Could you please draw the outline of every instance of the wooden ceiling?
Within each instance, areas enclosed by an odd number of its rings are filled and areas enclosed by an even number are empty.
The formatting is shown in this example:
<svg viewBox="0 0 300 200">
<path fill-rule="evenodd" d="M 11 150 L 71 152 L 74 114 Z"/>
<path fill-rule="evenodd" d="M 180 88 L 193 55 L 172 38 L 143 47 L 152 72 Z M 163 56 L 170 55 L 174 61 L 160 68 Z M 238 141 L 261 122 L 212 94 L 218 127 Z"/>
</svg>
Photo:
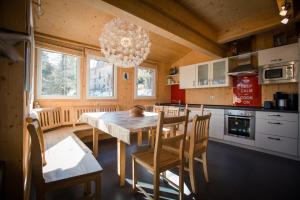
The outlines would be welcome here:
<svg viewBox="0 0 300 200">
<path fill-rule="evenodd" d="M 283 26 L 280 22 L 276 0 L 209 0 L 205 1 L 195 0 L 128 0 L 124 1 L 116 0 L 63 0 L 57 1 L 47 0 L 43 0 L 44 15 L 36 19 L 35 28 L 36 32 L 38 32 L 99 47 L 98 39 L 104 24 L 116 16 L 123 18 L 143 27 L 149 31 L 152 44 L 151 52 L 148 58 L 154 61 L 169 63 L 173 63 L 185 55 L 193 50 L 212 57 L 220 57 L 224 56 L 224 48 L 223 43 L 241 38 L 271 29 L 275 27 Z M 299 14 L 294 18 L 300 19 Z"/>
<path fill-rule="evenodd" d="M 260 15 L 263 13 L 269 13 L 274 16 L 278 16 L 278 10 L 276 0 L 215 0 L 209 0 L 205 1 L 193 0 L 178 0 L 179 3 L 186 7 L 198 16 L 202 20 L 209 24 L 218 31 L 222 31 L 235 26 L 239 21 L 247 19 L 251 20 L 255 18 L 255 16 Z"/>
<path fill-rule="evenodd" d="M 104 24 L 111 20 L 114 16 L 99 10 L 87 1 L 77 0 L 62 0 L 58 1 L 48 0 L 42 0 L 44 13 L 41 17 L 35 16 L 35 32 L 44 34 L 82 43 L 97 47 L 99 47 L 99 43 L 98 39 Z M 170 63 L 174 62 L 191 51 L 191 49 L 152 32 L 150 32 L 150 39 L 152 44 L 150 53 L 148 59 L 159 62 Z"/>
</svg>

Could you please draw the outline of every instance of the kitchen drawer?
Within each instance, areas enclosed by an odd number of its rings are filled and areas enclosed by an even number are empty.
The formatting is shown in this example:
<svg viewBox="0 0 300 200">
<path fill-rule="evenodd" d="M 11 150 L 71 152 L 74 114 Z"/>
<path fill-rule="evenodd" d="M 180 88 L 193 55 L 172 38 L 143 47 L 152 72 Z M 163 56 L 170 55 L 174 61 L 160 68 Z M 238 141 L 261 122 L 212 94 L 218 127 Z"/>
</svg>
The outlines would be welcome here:
<svg viewBox="0 0 300 200">
<path fill-rule="evenodd" d="M 298 113 L 292 113 L 276 112 L 269 112 L 257 111 L 256 113 L 256 117 L 257 119 L 261 119 L 278 120 L 289 121 L 298 122 Z"/>
<path fill-rule="evenodd" d="M 256 120 L 256 133 L 272 134 L 273 135 L 286 137 L 298 139 L 298 122 L 294 122 L 279 120 L 258 119 L 256 119 Z"/>
<path fill-rule="evenodd" d="M 296 156 L 297 154 L 297 141 L 299 140 L 294 139 L 281 137 L 277 136 L 262 134 L 256 134 L 255 145 L 257 147 L 274 151 L 278 152 L 292 155 Z"/>
<path fill-rule="evenodd" d="M 209 112 L 213 115 L 211 116 L 216 115 L 222 115 L 224 118 L 224 109 L 218 109 L 208 108 L 204 108 L 204 112 Z"/>
<path fill-rule="evenodd" d="M 262 50 L 258 52 L 258 65 L 260 66 L 264 65 L 273 64 L 291 61 L 298 60 L 298 47 L 297 43 L 293 43 L 295 44 L 286 45 L 278 47 Z"/>
</svg>

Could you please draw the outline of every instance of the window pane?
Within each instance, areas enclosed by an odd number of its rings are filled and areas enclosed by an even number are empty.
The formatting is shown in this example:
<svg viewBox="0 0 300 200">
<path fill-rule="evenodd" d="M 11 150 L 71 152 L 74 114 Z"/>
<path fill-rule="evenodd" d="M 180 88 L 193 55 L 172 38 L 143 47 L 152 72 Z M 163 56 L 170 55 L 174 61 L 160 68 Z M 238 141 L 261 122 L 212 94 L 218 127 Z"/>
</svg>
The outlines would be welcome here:
<svg viewBox="0 0 300 200">
<path fill-rule="evenodd" d="M 154 86 L 155 78 L 155 71 L 154 69 L 146 68 L 138 68 L 137 71 L 137 96 L 144 97 L 150 97 L 155 96 L 155 84 Z"/>
<path fill-rule="evenodd" d="M 41 85 L 42 83 L 41 90 L 41 95 L 60 96 L 65 96 L 72 97 L 77 96 L 77 75 L 78 61 L 79 57 L 59 53 L 42 50 L 41 53 L 41 78 L 42 76 Z"/>
<path fill-rule="evenodd" d="M 91 59 L 89 61 L 89 96 L 92 97 L 113 97 L 114 95 L 114 69 L 113 64 L 101 60 Z"/>
</svg>

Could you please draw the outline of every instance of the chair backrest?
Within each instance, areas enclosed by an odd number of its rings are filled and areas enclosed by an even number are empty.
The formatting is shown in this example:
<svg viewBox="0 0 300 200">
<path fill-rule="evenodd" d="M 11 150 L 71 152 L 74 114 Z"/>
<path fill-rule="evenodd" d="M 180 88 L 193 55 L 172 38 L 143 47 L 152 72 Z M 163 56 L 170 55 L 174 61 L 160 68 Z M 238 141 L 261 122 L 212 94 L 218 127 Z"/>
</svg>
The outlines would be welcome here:
<svg viewBox="0 0 300 200">
<path fill-rule="evenodd" d="M 165 113 L 166 116 L 179 116 L 180 112 L 180 108 L 179 107 L 167 106 L 168 107 L 164 107 L 164 109 L 163 109 Z"/>
<path fill-rule="evenodd" d="M 185 110 L 185 114 L 181 116 L 171 117 L 165 117 L 165 115 L 164 111 L 160 111 L 158 117 L 155 140 L 154 153 L 154 168 L 157 169 L 159 168 L 160 153 L 162 148 L 162 145 L 166 144 L 170 144 L 174 143 L 177 144 L 179 143 L 181 145 L 178 145 L 179 159 L 183 159 L 184 142 L 186 135 L 187 126 L 188 122 L 189 110 Z M 174 125 L 178 125 L 179 124 L 183 124 L 184 126 L 183 134 L 169 137 L 164 139 L 162 137 L 163 132 L 163 128 L 166 124 L 166 126 Z"/>
<path fill-rule="evenodd" d="M 47 164 L 46 163 L 45 158 L 45 148 L 43 134 L 40 125 L 39 121 L 37 119 L 27 118 L 27 124 L 28 122 L 27 129 L 31 137 L 31 157 L 33 174 L 35 181 L 36 181 L 40 184 L 44 183 L 43 173 L 42 171 L 43 165 Z"/>
<path fill-rule="evenodd" d="M 200 152 L 206 151 L 208 142 L 209 132 L 209 125 L 211 116 L 211 112 L 206 115 L 198 116 L 197 114 L 193 119 L 192 133 L 191 133 L 190 137 L 190 141 L 189 154 L 191 155 L 195 153 Z"/>
<path fill-rule="evenodd" d="M 160 106 L 154 105 L 153 108 L 153 112 L 155 112 L 160 113 L 158 112 L 163 111 L 164 107 L 165 106 Z"/>
</svg>

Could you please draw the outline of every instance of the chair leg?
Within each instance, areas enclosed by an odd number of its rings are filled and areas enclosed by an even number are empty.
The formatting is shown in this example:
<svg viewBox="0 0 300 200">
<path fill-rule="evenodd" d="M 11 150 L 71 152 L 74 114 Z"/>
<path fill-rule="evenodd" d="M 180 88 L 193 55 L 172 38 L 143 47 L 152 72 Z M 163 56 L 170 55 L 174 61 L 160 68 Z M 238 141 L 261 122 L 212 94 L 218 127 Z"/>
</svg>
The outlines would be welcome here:
<svg viewBox="0 0 300 200">
<path fill-rule="evenodd" d="M 150 128 L 148 132 L 148 145 L 151 145 L 152 132 L 152 128 Z"/>
<path fill-rule="evenodd" d="M 206 152 L 204 153 L 202 153 L 203 167 L 204 175 L 206 182 L 209 182 L 208 174 L 207 165 L 207 156 Z"/>
<path fill-rule="evenodd" d="M 193 158 L 192 156 L 188 159 L 189 165 L 188 163 L 189 171 L 190 182 L 192 189 L 193 193 L 197 193 L 197 185 L 195 177 L 195 163 Z"/>
<path fill-rule="evenodd" d="M 132 188 L 135 192 L 136 188 L 137 178 L 136 174 L 137 176 L 136 171 L 136 165 L 135 160 L 136 159 L 132 158 Z"/>
<path fill-rule="evenodd" d="M 184 177 L 183 176 L 184 167 L 183 165 L 183 161 L 181 161 L 181 163 L 179 167 L 179 200 L 183 200 L 184 198 L 184 192 L 183 181 Z"/>
<path fill-rule="evenodd" d="M 154 179 L 153 181 L 154 189 L 154 193 L 153 198 L 154 200 L 158 200 L 159 198 L 159 190 L 160 178 L 160 174 L 157 170 L 154 174 L 153 179 Z"/>
</svg>

